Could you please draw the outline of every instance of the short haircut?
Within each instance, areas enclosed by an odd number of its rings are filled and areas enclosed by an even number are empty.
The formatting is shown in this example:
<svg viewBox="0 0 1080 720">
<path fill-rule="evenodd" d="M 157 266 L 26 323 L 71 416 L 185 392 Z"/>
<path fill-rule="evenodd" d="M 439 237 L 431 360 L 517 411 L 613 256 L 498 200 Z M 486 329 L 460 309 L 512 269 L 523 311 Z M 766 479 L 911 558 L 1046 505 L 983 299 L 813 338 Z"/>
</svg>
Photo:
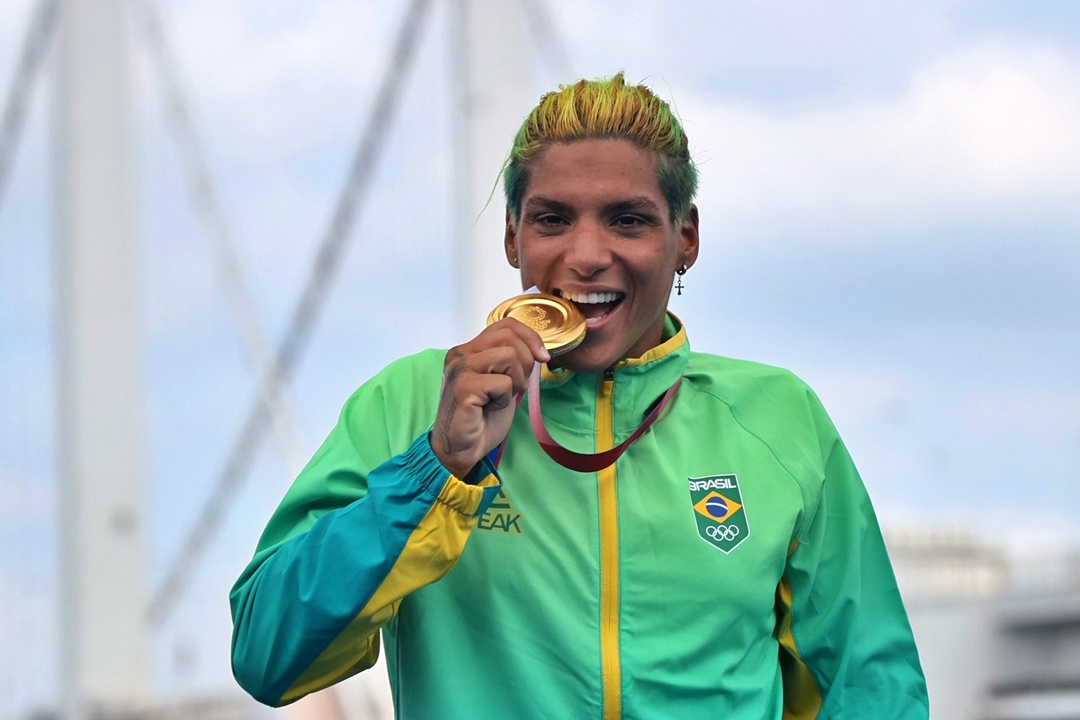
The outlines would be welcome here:
<svg viewBox="0 0 1080 720">
<path fill-rule="evenodd" d="M 626 85 L 623 73 L 619 72 L 610 79 L 582 80 L 544 95 L 519 129 L 503 171 L 503 182 L 508 210 L 514 223 L 520 219 L 523 196 L 529 180 L 530 163 L 546 146 L 586 139 L 628 139 L 646 151 L 655 153 L 658 184 L 669 206 L 671 221 L 678 222 L 686 220 L 697 189 L 697 170 L 690 157 L 687 138 L 680 122 L 668 104 L 643 85 Z"/>
</svg>

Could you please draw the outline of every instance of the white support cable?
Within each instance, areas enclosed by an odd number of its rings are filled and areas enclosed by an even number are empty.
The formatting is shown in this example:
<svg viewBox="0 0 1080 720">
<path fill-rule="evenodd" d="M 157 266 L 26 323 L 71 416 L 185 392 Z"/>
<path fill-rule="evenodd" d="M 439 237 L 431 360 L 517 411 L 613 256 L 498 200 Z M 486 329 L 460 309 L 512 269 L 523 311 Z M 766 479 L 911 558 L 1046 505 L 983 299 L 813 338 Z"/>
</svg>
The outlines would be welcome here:
<svg viewBox="0 0 1080 720">
<path fill-rule="evenodd" d="M 5 188 L 14 158 L 31 93 L 55 31 L 59 6 L 59 0 L 39 0 L 24 41 L 19 61 L 5 105 L 3 119 L 0 125 L 0 207 L 2 207 Z"/>
<path fill-rule="evenodd" d="M 264 380 L 269 389 L 259 393 L 228 459 L 197 520 L 188 534 L 180 555 L 151 599 L 146 618 L 153 626 L 164 623 L 183 594 L 195 569 L 217 532 L 264 439 L 268 424 L 268 411 L 263 400 L 268 393 L 275 393 L 293 371 L 307 345 L 315 321 L 336 278 L 339 263 L 371 181 L 380 154 L 386 144 L 384 140 L 414 58 L 420 30 L 431 0 L 412 0 L 396 40 L 390 64 L 384 76 L 352 162 L 350 173 L 340 194 L 329 226 L 322 240 L 302 294 L 294 310 L 290 324 L 276 355 L 273 371 Z"/>
<path fill-rule="evenodd" d="M 182 86 L 178 71 L 163 31 L 159 11 L 151 0 L 131 0 L 137 19 L 136 25 L 147 48 L 163 88 L 169 127 L 179 148 L 181 160 L 189 180 L 191 196 L 208 229 L 212 242 L 219 280 L 231 308 L 240 336 L 257 375 L 257 385 L 263 393 L 262 401 L 268 409 L 275 436 L 284 456 L 291 476 L 295 476 L 306 463 L 300 448 L 298 428 L 286 383 L 272 383 L 267 381 L 274 371 L 273 353 L 262 327 L 252 293 L 243 275 L 237 250 L 213 182 Z"/>
</svg>

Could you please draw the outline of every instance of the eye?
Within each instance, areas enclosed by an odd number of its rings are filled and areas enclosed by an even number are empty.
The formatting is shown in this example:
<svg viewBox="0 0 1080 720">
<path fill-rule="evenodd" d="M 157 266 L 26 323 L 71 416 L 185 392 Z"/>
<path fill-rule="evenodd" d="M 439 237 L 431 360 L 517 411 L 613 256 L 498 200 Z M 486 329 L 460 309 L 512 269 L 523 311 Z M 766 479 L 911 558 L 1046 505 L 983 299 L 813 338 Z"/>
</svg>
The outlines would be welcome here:
<svg viewBox="0 0 1080 720">
<path fill-rule="evenodd" d="M 528 218 L 528 222 L 540 231 L 545 231 L 549 232 L 561 229 L 569 224 L 566 218 L 555 213 L 546 212 L 538 213 Z"/>
<path fill-rule="evenodd" d="M 617 232 L 625 234 L 634 234 L 642 232 L 651 227 L 657 224 L 655 219 L 643 214 L 637 213 L 625 213 L 614 216 L 611 222 L 611 227 Z"/>
</svg>

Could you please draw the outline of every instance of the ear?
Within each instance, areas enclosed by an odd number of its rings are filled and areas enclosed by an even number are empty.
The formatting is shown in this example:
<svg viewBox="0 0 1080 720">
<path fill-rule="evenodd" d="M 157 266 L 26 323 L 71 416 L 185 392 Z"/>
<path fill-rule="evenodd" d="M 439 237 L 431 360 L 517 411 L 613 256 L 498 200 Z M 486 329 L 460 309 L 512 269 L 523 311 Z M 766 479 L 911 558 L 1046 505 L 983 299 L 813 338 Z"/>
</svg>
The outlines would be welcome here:
<svg viewBox="0 0 1080 720">
<path fill-rule="evenodd" d="M 699 215 L 697 205 L 691 204 L 688 211 L 688 218 L 684 220 L 679 229 L 681 244 L 681 264 L 688 268 L 693 266 L 697 259 L 699 250 Z"/>
<path fill-rule="evenodd" d="M 504 247 L 507 261 L 514 268 L 520 268 L 519 251 L 516 234 L 516 229 L 512 218 L 508 209 L 506 209 L 505 216 Z"/>
</svg>

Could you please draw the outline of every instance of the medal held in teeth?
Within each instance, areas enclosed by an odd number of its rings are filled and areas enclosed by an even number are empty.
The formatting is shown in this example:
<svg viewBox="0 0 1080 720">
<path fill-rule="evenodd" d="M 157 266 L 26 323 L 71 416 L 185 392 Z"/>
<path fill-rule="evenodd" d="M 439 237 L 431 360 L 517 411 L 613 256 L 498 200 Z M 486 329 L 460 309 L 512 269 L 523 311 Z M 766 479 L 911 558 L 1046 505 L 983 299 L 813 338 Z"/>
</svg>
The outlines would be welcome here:
<svg viewBox="0 0 1080 720">
<path fill-rule="evenodd" d="M 487 323 L 489 325 L 506 317 L 513 317 L 536 331 L 541 337 L 547 349 L 553 357 L 568 352 L 578 346 L 586 335 L 586 319 L 579 309 L 571 302 L 563 298 L 542 293 L 529 293 L 513 297 L 500 303 L 488 316 Z"/>
<path fill-rule="evenodd" d="M 513 317 L 537 331 L 552 357 L 567 352 L 578 346 L 585 337 L 587 326 L 586 317 L 575 304 L 564 298 L 537 292 L 528 292 L 502 302 L 487 316 L 488 325 L 507 317 Z M 617 446 L 596 454 L 574 452 L 562 446 L 552 438 L 545 425 L 540 405 L 540 363 L 536 362 L 529 377 L 528 392 L 529 397 L 528 406 L 530 422 L 537 441 L 546 454 L 562 466 L 580 472 L 596 472 L 615 463 L 625 450 L 643 434 L 659 416 L 677 392 L 681 379 L 675 382 L 659 400 L 635 432 Z M 500 445 L 491 451 L 491 461 L 497 468 L 506 442 L 505 438 Z M 522 396 L 519 392 L 518 403 Z"/>
</svg>

